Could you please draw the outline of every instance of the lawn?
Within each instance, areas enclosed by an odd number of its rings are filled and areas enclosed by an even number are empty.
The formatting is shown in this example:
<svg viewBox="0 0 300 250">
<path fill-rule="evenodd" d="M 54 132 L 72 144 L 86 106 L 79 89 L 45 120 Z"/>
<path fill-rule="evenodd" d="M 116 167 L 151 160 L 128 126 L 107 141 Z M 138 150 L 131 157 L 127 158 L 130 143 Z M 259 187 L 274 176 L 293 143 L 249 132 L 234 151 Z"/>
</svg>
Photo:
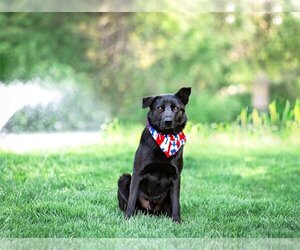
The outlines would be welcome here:
<svg viewBox="0 0 300 250">
<path fill-rule="evenodd" d="M 117 204 L 117 179 L 124 172 L 131 172 L 133 159 L 139 136 L 136 132 L 120 135 L 121 139 L 104 138 L 100 145 L 68 149 L 50 152 L 37 152 L 18 154 L 10 152 L 0 152 L 0 237 L 300 237 L 300 144 L 298 138 L 291 136 L 285 139 L 279 136 L 258 136 L 238 134 L 210 134 L 203 136 L 195 136 L 191 135 L 185 148 L 181 195 L 182 224 L 173 223 L 171 219 L 164 217 L 153 217 L 140 214 L 126 222 Z"/>
</svg>

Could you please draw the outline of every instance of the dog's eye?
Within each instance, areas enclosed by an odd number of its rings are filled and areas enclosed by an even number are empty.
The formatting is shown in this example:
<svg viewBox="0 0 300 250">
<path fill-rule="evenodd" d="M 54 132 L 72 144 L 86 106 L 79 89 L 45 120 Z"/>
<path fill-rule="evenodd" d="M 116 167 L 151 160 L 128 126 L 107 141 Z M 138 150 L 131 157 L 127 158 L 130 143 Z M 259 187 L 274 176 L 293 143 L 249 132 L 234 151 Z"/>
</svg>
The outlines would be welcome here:
<svg viewBox="0 0 300 250">
<path fill-rule="evenodd" d="M 173 111 L 177 112 L 179 110 L 176 106 L 175 108 L 174 106 Z"/>
<path fill-rule="evenodd" d="M 164 110 L 163 107 L 160 106 L 157 108 L 159 111 L 163 111 Z"/>
</svg>

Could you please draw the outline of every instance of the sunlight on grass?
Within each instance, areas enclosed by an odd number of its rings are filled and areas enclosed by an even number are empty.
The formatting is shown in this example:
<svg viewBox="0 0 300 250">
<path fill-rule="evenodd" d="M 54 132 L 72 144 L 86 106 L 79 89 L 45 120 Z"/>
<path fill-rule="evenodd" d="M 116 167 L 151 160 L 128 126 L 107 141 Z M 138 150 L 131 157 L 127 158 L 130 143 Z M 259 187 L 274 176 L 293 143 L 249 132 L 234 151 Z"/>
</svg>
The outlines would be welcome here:
<svg viewBox="0 0 300 250">
<path fill-rule="evenodd" d="M 233 173 L 238 175 L 244 178 L 251 177 L 259 176 L 259 178 L 263 178 L 262 177 L 266 178 L 266 175 L 265 175 L 267 171 L 266 170 L 266 166 L 257 166 L 253 168 L 251 168 L 244 166 L 245 167 L 235 168 L 233 171 Z"/>
</svg>

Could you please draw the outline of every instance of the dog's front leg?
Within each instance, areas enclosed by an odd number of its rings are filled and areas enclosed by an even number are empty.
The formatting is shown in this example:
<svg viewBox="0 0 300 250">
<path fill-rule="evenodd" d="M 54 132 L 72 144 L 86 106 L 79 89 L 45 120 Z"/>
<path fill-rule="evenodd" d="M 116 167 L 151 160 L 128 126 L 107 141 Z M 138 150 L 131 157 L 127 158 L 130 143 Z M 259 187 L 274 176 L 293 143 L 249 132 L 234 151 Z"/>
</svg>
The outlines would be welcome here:
<svg viewBox="0 0 300 250">
<path fill-rule="evenodd" d="M 136 204 L 137 198 L 139 191 L 140 177 L 135 174 L 132 177 L 131 183 L 130 186 L 129 197 L 127 207 L 125 214 L 125 218 L 127 219 L 131 217 L 135 211 Z"/>
<path fill-rule="evenodd" d="M 173 179 L 170 190 L 171 201 L 172 211 L 172 217 L 173 221 L 180 223 L 181 220 L 180 215 L 180 176 L 177 176 L 177 177 Z"/>
</svg>

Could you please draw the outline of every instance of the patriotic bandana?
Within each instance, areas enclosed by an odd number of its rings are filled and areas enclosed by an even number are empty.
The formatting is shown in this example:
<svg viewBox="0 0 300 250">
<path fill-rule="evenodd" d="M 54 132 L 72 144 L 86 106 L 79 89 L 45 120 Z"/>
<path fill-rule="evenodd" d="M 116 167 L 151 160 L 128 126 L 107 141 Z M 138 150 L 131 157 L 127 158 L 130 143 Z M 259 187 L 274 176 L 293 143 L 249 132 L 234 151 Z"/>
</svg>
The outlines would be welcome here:
<svg viewBox="0 0 300 250">
<path fill-rule="evenodd" d="M 158 145 L 166 156 L 168 158 L 177 153 L 181 147 L 182 146 L 186 143 L 186 137 L 184 133 L 182 132 L 177 133 L 179 134 L 164 134 L 160 133 L 153 128 L 148 121 L 147 126 L 149 131 L 152 136 Z"/>
</svg>

